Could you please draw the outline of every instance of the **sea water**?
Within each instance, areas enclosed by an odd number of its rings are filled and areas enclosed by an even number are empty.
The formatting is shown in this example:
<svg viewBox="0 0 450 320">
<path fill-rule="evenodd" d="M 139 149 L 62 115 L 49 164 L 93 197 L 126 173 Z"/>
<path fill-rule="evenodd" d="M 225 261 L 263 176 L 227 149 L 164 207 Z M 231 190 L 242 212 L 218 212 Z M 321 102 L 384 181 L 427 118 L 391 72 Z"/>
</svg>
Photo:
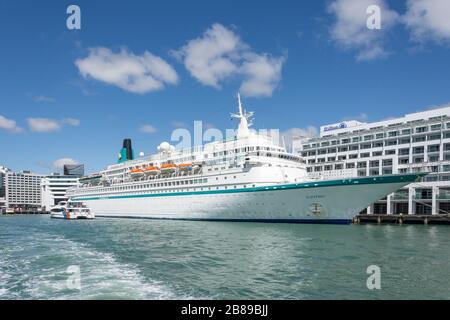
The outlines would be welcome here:
<svg viewBox="0 0 450 320">
<path fill-rule="evenodd" d="M 270 223 L 206 222 L 135 219 L 116 219 L 98 218 L 93 221 L 71 221 L 52 219 L 47 215 L 18 215 L 14 216 L 0 216 L 0 299 L 423 299 L 450 299 L 450 227 L 427 225 L 321 225 Z M 374 266 L 380 273 L 374 275 L 370 266 Z M 379 286 L 367 285 L 375 280 Z"/>
</svg>

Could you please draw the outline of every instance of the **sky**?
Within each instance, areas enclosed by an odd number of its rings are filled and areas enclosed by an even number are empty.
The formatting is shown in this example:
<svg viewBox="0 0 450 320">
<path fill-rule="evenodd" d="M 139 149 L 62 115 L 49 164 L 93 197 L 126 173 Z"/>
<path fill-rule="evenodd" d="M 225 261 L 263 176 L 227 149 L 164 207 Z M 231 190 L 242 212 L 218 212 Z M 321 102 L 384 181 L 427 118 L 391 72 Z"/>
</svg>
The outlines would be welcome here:
<svg viewBox="0 0 450 320">
<path fill-rule="evenodd" d="M 350 119 L 371 122 L 450 103 L 450 0 L 417 0 L 237 1 L 233 0 L 159 1 L 46 1 L 0 0 L 0 163 L 16 171 L 28 169 L 38 173 L 59 171 L 63 163 L 84 163 L 88 172 L 98 171 L 115 162 L 124 138 L 131 138 L 136 152 L 154 153 L 161 141 L 168 141 L 176 128 L 192 129 L 195 120 L 203 121 L 204 129 L 213 127 L 223 130 L 237 126 L 230 118 L 230 112 L 236 112 L 236 93 L 240 91 L 245 109 L 255 111 L 254 128 L 275 128 L 287 134 L 317 135 L 318 126 Z M 376 22 L 376 11 L 365 11 L 374 5 L 380 8 L 380 28 L 368 28 L 367 20 Z M 72 29 L 77 24 L 69 5 L 77 5 L 80 10 L 80 29 Z"/>
</svg>

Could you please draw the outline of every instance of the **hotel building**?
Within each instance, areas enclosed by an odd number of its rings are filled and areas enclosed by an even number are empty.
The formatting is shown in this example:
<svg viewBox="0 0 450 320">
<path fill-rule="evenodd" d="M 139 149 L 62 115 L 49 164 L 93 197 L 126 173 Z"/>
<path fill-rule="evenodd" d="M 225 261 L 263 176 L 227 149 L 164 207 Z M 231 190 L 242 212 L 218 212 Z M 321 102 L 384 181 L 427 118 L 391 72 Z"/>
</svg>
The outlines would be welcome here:
<svg viewBox="0 0 450 320">
<path fill-rule="evenodd" d="M 294 151 L 301 154 L 309 165 L 308 170 L 312 174 L 320 178 L 336 178 L 358 176 L 370 176 L 425 171 L 430 172 L 422 181 L 410 185 L 385 198 L 380 200 L 369 207 L 362 213 L 387 214 L 434 214 L 450 212 L 450 107 L 408 114 L 399 118 L 370 123 L 365 123 L 357 121 L 346 121 L 320 127 L 320 136 L 316 138 L 294 138 L 293 147 Z"/>
<path fill-rule="evenodd" d="M 6 207 L 12 209 L 24 211 L 38 211 L 41 207 L 41 202 L 42 198 L 41 193 L 41 181 L 44 176 L 43 175 L 35 174 L 29 171 L 24 171 L 20 173 L 7 172 L 4 179 L 5 185 Z"/>
</svg>

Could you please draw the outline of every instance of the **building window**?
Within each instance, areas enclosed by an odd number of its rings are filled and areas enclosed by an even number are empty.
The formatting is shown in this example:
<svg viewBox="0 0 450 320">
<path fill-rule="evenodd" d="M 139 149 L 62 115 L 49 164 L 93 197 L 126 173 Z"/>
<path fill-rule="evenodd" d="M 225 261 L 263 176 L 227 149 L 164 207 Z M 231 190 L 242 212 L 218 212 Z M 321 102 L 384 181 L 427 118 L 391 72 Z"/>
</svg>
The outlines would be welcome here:
<svg viewBox="0 0 450 320">
<path fill-rule="evenodd" d="M 388 133 L 388 137 L 396 137 L 398 133 L 397 131 L 392 131 Z"/>
<path fill-rule="evenodd" d="M 442 126 L 440 125 L 442 124 L 434 124 L 436 125 L 431 125 L 431 131 L 435 131 L 440 130 Z"/>
<path fill-rule="evenodd" d="M 370 157 L 370 153 L 361 153 L 360 157 L 362 158 L 366 158 Z"/>
<path fill-rule="evenodd" d="M 381 141 L 376 141 L 378 142 L 374 142 L 373 145 L 374 148 L 381 147 L 383 147 L 383 142 Z"/>
<path fill-rule="evenodd" d="M 420 137 L 415 137 L 413 138 L 413 142 L 424 142 L 426 140 L 426 136 L 418 136 Z"/>
<path fill-rule="evenodd" d="M 397 144 L 397 140 L 390 140 L 386 141 L 386 146 L 398 145 Z"/>
<path fill-rule="evenodd" d="M 402 135 L 406 135 L 411 134 L 411 129 L 403 129 L 402 131 Z"/>
<path fill-rule="evenodd" d="M 413 154 L 420 154 L 424 153 L 424 147 L 414 147 L 413 150 Z"/>
<path fill-rule="evenodd" d="M 396 150 L 394 149 L 390 150 L 386 150 L 385 153 L 387 155 L 394 155 L 396 152 Z"/>
<path fill-rule="evenodd" d="M 399 149 L 399 155 L 409 155 L 410 148 L 409 150 L 409 148 L 402 148 L 404 149 Z"/>
<path fill-rule="evenodd" d="M 355 163 L 347 163 L 346 165 L 346 169 L 351 169 L 355 168 Z"/>
<path fill-rule="evenodd" d="M 441 139 L 441 135 L 440 133 L 438 134 L 429 135 L 428 138 L 429 141 L 434 140 L 439 140 Z"/>
<path fill-rule="evenodd" d="M 366 168 L 367 166 L 367 162 L 363 161 L 365 162 L 358 162 L 357 164 L 357 168 Z"/>
<path fill-rule="evenodd" d="M 411 140 L 410 138 L 401 138 L 403 139 L 399 139 L 399 144 L 408 144 L 412 141 Z"/>
<path fill-rule="evenodd" d="M 427 131 L 427 127 L 425 126 L 421 127 L 417 127 L 416 129 L 416 133 L 422 133 Z"/>
<path fill-rule="evenodd" d="M 373 168 L 374 167 L 378 167 L 379 165 L 379 161 L 377 160 L 373 161 L 371 161 L 369 162 L 369 166 Z"/>
<path fill-rule="evenodd" d="M 430 152 L 439 152 L 440 150 L 440 145 L 430 145 L 427 147 L 427 151 Z"/>
</svg>

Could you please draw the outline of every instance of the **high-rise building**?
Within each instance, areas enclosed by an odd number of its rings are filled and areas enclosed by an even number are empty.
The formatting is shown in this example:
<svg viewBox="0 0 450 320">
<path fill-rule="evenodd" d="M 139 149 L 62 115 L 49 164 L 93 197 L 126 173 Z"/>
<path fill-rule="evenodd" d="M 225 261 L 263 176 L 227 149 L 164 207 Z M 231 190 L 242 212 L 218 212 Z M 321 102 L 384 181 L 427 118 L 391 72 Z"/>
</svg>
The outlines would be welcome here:
<svg viewBox="0 0 450 320">
<path fill-rule="evenodd" d="M 6 208 L 17 209 L 25 211 L 33 211 L 41 208 L 41 181 L 43 177 L 42 175 L 35 174 L 30 171 L 24 171 L 20 173 L 7 172 L 4 179 L 5 185 Z"/>
<path fill-rule="evenodd" d="M 313 175 L 325 178 L 332 178 L 358 176 L 370 176 L 425 171 L 431 172 L 421 182 L 409 185 L 370 206 L 366 211 L 367 213 L 388 214 L 433 214 L 450 212 L 450 107 L 436 109 L 409 114 L 399 118 L 370 123 L 364 123 L 356 121 L 345 121 L 340 123 L 322 126 L 320 130 L 320 136 L 315 138 L 299 138 L 294 141 L 293 146 L 294 151 L 300 153 L 308 164 L 308 171 Z"/>
<path fill-rule="evenodd" d="M 42 209 L 45 211 L 49 211 L 51 207 L 57 204 L 61 201 L 67 201 L 68 199 L 66 193 L 69 188 L 77 186 L 79 182 L 79 177 L 75 175 L 60 175 L 56 173 L 55 174 L 48 176 L 42 178 L 41 186 L 42 194 Z"/>
</svg>

